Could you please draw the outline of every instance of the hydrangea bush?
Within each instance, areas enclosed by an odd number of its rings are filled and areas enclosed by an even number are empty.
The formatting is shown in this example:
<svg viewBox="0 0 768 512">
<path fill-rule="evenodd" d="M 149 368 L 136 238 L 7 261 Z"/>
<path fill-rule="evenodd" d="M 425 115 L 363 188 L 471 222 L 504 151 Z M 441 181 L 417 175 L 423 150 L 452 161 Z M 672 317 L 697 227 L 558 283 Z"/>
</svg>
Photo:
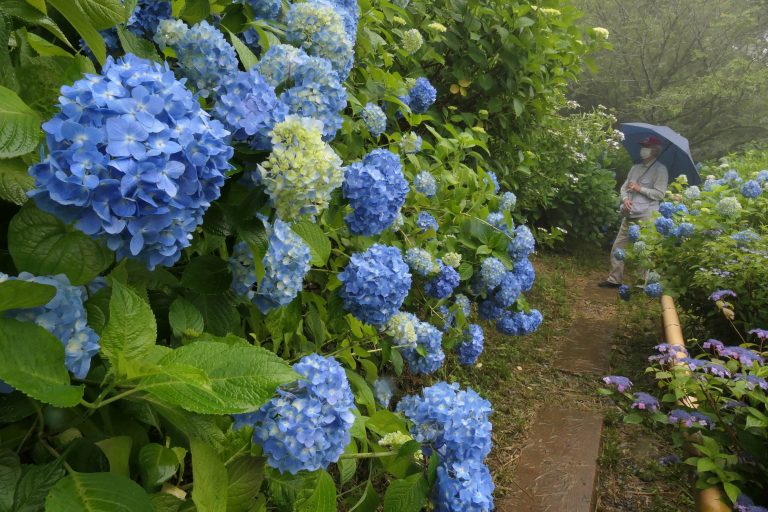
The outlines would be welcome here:
<svg viewBox="0 0 768 512">
<path fill-rule="evenodd" d="M 450 105 L 449 92 L 424 71 L 441 61 L 432 46 L 447 28 L 405 21 L 402 38 L 392 39 L 395 13 L 374 6 L 362 14 L 354 0 L 137 3 L 103 0 L 102 11 L 61 13 L 72 27 L 41 37 L 36 28 L 25 51 L 56 61 L 58 98 L 43 94 L 24 110 L 21 92 L 0 86 L 0 100 L 28 118 L 12 141 L 0 132 L 0 158 L 7 158 L 12 172 L 0 180 L 4 235 L 0 270 L 0 440 L 15 451 L 0 451 L 0 464 L 14 492 L 24 493 L 37 472 L 47 475 L 31 499 L 52 510 L 81 506 L 111 511 L 117 501 L 128 510 L 318 510 L 396 508 L 488 511 L 493 508 L 493 482 L 484 461 L 491 448 L 490 404 L 473 391 L 441 381 L 449 364 L 480 365 L 487 328 L 509 337 L 530 334 L 543 319 L 525 300 L 536 276 L 530 261 L 536 243 L 511 192 L 503 190 L 488 164 L 488 138 Z M 66 44 L 70 28 L 81 35 L 90 53 Z M 403 48 L 389 49 L 375 42 L 402 39 Z M 97 30 L 115 33 L 107 46 Z M 14 41 L 27 40 L 27 31 L 16 31 Z"/>
</svg>

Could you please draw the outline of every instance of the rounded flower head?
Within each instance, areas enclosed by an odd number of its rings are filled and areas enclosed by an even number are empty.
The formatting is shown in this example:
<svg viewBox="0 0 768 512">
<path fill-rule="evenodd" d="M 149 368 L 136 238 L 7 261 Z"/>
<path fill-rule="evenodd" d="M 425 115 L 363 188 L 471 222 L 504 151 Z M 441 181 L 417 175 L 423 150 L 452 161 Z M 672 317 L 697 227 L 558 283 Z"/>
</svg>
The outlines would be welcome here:
<svg viewBox="0 0 768 512">
<path fill-rule="evenodd" d="M 310 57 L 303 50 L 287 45 L 276 45 L 270 47 L 255 67 L 268 83 L 276 89 L 283 88 L 279 98 L 288 108 L 289 113 L 297 116 L 314 118 L 322 122 L 323 140 L 331 140 L 342 125 L 341 111 L 347 106 L 347 93 L 329 60 L 319 57 Z"/>
<path fill-rule="evenodd" d="M 407 53 L 411 55 L 415 53 L 420 49 L 423 44 L 423 38 L 420 32 L 416 29 L 409 29 L 404 32 L 402 39 L 401 48 Z"/>
<path fill-rule="evenodd" d="M 398 311 L 409 292 L 412 280 L 408 267 L 403 260 L 400 251 L 394 247 L 375 244 L 364 252 L 353 254 L 346 268 L 337 276 L 342 283 L 340 293 L 345 309 L 363 322 L 374 325 L 383 325 Z"/>
<path fill-rule="evenodd" d="M 742 195 L 747 198 L 752 199 L 758 197 L 762 192 L 762 186 L 758 181 L 754 180 L 749 180 L 743 184 L 740 190 Z"/>
<path fill-rule="evenodd" d="M 508 251 L 510 258 L 514 261 L 519 261 L 525 259 L 534 251 L 535 245 L 535 240 L 529 228 L 523 224 L 515 228 L 515 237 L 508 245 Z"/>
<path fill-rule="evenodd" d="M 523 292 L 529 291 L 532 287 L 535 280 L 535 270 L 529 259 L 524 259 L 514 263 L 513 271 L 519 282 Z"/>
<path fill-rule="evenodd" d="M 604 383 L 608 385 L 613 387 L 620 392 L 624 392 L 631 388 L 633 384 L 629 378 L 621 376 L 607 376 L 602 379 Z"/>
<path fill-rule="evenodd" d="M 393 379 L 386 377 L 380 377 L 382 378 L 377 378 L 373 385 L 375 399 L 379 405 L 385 408 L 389 408 L 390 403 L 394 394 L 395 386 Z"/>
<path fill-rule="evenodd" d="M 398 156 L 386 149 L 376 149 L 364 157 L 362 161 L 351 164 L 346 170 L 343 186 L 343 194 L 352 208 L 352 212 L 344 219 L 352 233 L 370 236 L 378 234 L 391 226 L 405 201 L 409 186 L 402 173 L 402 166 Z"/>
<path fill-rule="evenodd" d="M 233 277 L 231 285 L 231 289 L 237 296 L 252 300 L 255 292 L 252 288 L 256 281 L 255 267 L 252 254 L 247 244 L 240 240 L 233 248 L 232 254 L 229 258 L 228 262 L 228 266 Z"/>
<path fill-rule="evenodd" d="M 634 401 L 631 407 L 635 409 L 642 410 L 646 410 L 650 412 L 656 412 L 659 408 L 659 403 L 657 399 L 653 396 L 643 392 L 638 392 L 634 394 Z"/>
<path fill-rule="evenodd" d="M 345 32 L 349 40 L 353 45 L 356 41 L 357 31 L 360 14 L 359 9 L 358 0 L 326 0 L 329 4 L 333 6 L 336 11 L 342 18 Z"/>
<path fill-rule="evenodd" d="M 158 265 L 171 266 L 179 259 L 182 249 L 190 245 L 191 234 L 200 223 L 211 202 L 219 197 L 233 149 L 224 142 L 229 134 L 218 121 L 211 120 L 193 96 L 165 65 L 154 63 L 128 54 L 115 62 L 109 57 L 100 75 L 91 75 L 61 89 L 60 113 L 43 125 L 49 156 L 29 170 L 37 186 L 30 194 L 41 209 L 53 214 L 94 238 L 103 239 L 119 259 L 132 258 L 142 261 L 151 269 Z"/>
<path fill-rule="evenodd" d="M 430 253 L 424 249 L 416 248 L 409 248 L 405 254 L 404 260 L 412 271 L 417 274 L 425 277 L 435 273 L 440 269 Z"/>
<path fill-rule="evenodd" d="M 505 311 L 504 308 L 499 306 L 496 301 L 488 299 L 483 301 L 478 304 L 478 314 L 481 319 L 485 320 L 494 321 L 499 319 Z"/>
<path fill-rule="evenodd" d="M 505 265 L 499 260 L 497 258 L 491 257 L 492 258 L 487 258 L 481 263 L 480 276 L 482 285 L 485 289 L 490 290 L 497 287 L 501 282 L 507 272 Z"/>
<path fill-rule="evenodd" d="M 697 199 L 700 197 L 701 192 L 698 186 L 689 186 L 684 192 L 684 196 L 688 199 L 692 200 Z"/>
<path fill-rule="evenodd" d="M 495 488 L 489 469 L 482 461 L 474 459 L 469 459 L 458 462 L 443 462 L 437 466 L 437 479 L 435 491 L 436 511 L 441 512 L 486 512 L 493 509 L 493 493 Z"/>
<path fill-rule="evenodd" d="M 172 18 L 164 19 L 159 22 L 155 33 L 153 39 L 161 49 L 165 49 L 168 46 L 175 46 L 187 32 L 189 28 L 183 21 Z"/>
<path fill-rule="evenodd" d="M 408 101 L 407 103 L 413 113 L 420 114 L 425 113 L 432 105 L 436 100 L 436 90 L 431 84 L 427 78 L 421 77 L 416 80 L 415 85 L 408 91 Z"/>
<path fill-rule="evenodd" d="M 755 178 L 757 182 L 761 184 L 761 185 L 767 182 L 768 182 L 768 170 L 762 170 L 760 171 L 759 171 Z"/>
<path fill-rule="evenodd" d="M 159 24 L 162 20 L 171 18 L 171 1 L 167 0 L 138 0 L 135 8 L 128 20 L 126 27 L 129 31 L 138 36 L 147 39 L 152 39 L 156 32 Z"/>
<path fill-rule="evenodd" d="M 652 298 L 657 298 L 661 296 L 663 292 L 663 287 L 661 283 L 655 282 L 657 283 L 650 283 L 646 285 L 644 290 L 646 295 Z"/>
<path fill-rule="evenodd" d="M 625 301 L 629 301 L 631 297 L 631 288 L 627 285 L 621 285 L 618 290 L 618 293 L 621 299 Z"/>
<path fill-rule="evenodd" d="M 407 347 L 402 350 L 402 354 L 407 363 L 410 370 L 415 374 L 431 374 L 441 367 L 445 357 L 442 347 L 442 332 L 427 322 L 416 321 L 415 326 L 415 330 L 417 338 L 416 347 Z"/>
<path fill-rule="evenodd" d="M 455 268 L 457 268 L 461 265 L 462 258 L 461 254 L 454 252 L 448 252 L 443 255 L 442 259 L 445 264 Z"/>
<path fill-rule="evenodd" d="M 310 2 L 294 3 L 290 8 L 286 17 L 287 28 L 285 35 L 287 41 L 305 50 L 308 54 L 324 58 L 331 62 L 340 79 L 345 80 L 352 68 L 354 57 L 354 40 L 350 40 L 344 28 L 344 21 L 331 4 L 322 0 L 314 0 Z"/>
<path fill-rule="evenodd" d="M 499 204 L 499 209 L 502 211 L 512 211 L 516 204 L 517 199 L 514 193 L 508 191 L 503 193 Z"/>
<path fill-rule="evenodd" d="M 640 226 L 636 224 L 631 224 L 628 229 L 628 237 L 630 242 L 636 242 L 640 240 L 641 232 Z"/>
<path fill-rule="evenodd" d="M 618 248 L 614 250 L 612 254 L 613 258 L 619 261 L 623 261 L 625 259 L 626 255 L 624 249 Z"/>
<path fill-rule="evenodd" d="M 386 131 L 387 118 L 386 115 L 378 105 L 371 103 L 367 103 L 360 113 L 362 119 L 366 128 L 372 136 L 377 137 Z"/>
<path fill-rule="evenodd" d="M 417 153 L 421 150 L 422 142 L 422 138 L 414 132 L 409 132 L 404 134 L 399 144 L 402 151 L 406 154 L 413 154 Z"/>
<path fill-rule="evenodd" d="M 220 85 L 223 80 L 236 74 L 238 70 L 238 60 L 234 49 L 226 40 L 219 30 L 205 21 L 201 21 L 185 32 L 172 47 L 176 53 L 180 72 L 185 77 L 189 79 L 189 83 L 204 97 L 217 92 Z"/>
<path fill-rule="evenodd" d="M 87 316 L 83 302 L 86 296 L 85 288 L 77 286 L 72 286 L 66 276 L 62 274 L 54 276 L 35 276 L 23 271 L 17 278 L 0 273 L 0 282 L 8 280 L 17 280 L 54 286 L 56 290 L 54 297 L 45 305 L 33 308 L 9 310 L 0 313 L 0 317 L 10 318 L 25 322 L 33 323 L 43 328 L 58 338 L 64 347 L 66 368 L 78 379 L 84 379 L 89 371 L 91 358 L 100 351 L 99 336 L 87 324 Z"/>
<path fill-rule="evenodd" d="M 671 219 L 675 212 L 675 207 L 674 203 L 670 202 L 662 202 L 659 206 L 659 212 L 662 216 L 666 218 Z"/>
<path fill-rule="evenodd" d="M 454 289 L 459 285 L 460 277 L 458 273 L 454 268 L 444 264 L 440 259 L 438 259 L 439 273 L 431 280 L 425 284 L 424 290 L 427 295 L 440 299 L 444 299 L 450 297 Z"/>
<path fill-rule="evenodd" d="M 311 257 L 310 250 L 305 241 L 291 230 L 288 224 L 276 218 L 272 227 L 265 221 L 268 243 L 268 249 L 262 261 L 264 269 L 264 275 L 259 283 L 257 292 L 252 298 L 252 302 L 265 314 L 273 309 L 289 304 L 302 289 L 304 277 L 310 268 L 309 262 Z"/>
<path fill-rule="evenodd" d="M 496 305 L 502 308 L 508 308 L 515 304 L 523 290 L 520 280 L 514 272 L 506 272 L 503 277 L 499 285 L 493 294 L 492 299 Z"/>
<path fill-rule="evenodd" d="M 661 235 L 666 236 L 671 236 L 673 233 L 675 227 L 675 223 L 672 219 L 665 217 L 658 217 L 655 222 L 655 228 Z"/>
<path fill-rule="evenodd" d="M 387 322 L 384 328 L 384 332 L 393 338 L 394 344 L 401 347 L 408 347 L 415 348 L 417 339 L 416 330 L 416 326 L 419 322 L 418 318 L 413 314 L 405 312 L 398 312 L 391 317 Z"/>
<path fill-rule="evenodd" d="M 271 150 L 270 133 L 276 124 L 284 120 L 287 113 L 287 107 L 279 101 L 273 89 L 254 68 L 248 72 L 238 72 L 223 81 L 217 95 L 216 103 L 212 113 L 215 118 L 221 121 L 232 134 L 233 141 L 246 141 L 253 148 L 259 150 Z"/>
<path fill-rule="evenodd" d="M 732 184 L 737 184 L 742 182 L 744 180 L 740 176 L 737 170 L 733 169 L 729 169 L 723 176 L 724 180 Z"/>
<path fill-rule="evenodd" d="M 435 218 L 428 212 L 420 211 L 417 217 L 416 225 L 420 229 L 422 233 L 427 231 L 431 229 L 432 230 L 437 231 L 439 227 L 437 222 Z"/>
<path fill-rule="evenodd" d="M 640 254 L 644 252 L 647 248 L 647 244 L 643 241 L 641 240 L 636 242 L 635 242 L 632 248 L 635 254 Z"/>
<path fill-rule="evenodd" d="M 235 425 L 253 424 L 253 441 L 261 445 L 269 466 L 281 472 L 295 474 L 302 470 L 313 471 L 326 468 L 332 463 L 337 461 L 351 439 L 350 432 L 355 418 L 351 410 L 354 406 L 354 398 L 343 368 L 333 357 L 324 358 L 314 353 L 302 359 L 292 367 L 302 378 L 291 385 L 278 389 L 278 395 L 256 412 L 237 416 Z"/>
<path fill-rule="evenodd" d="M 250 6 L 255 19 L 260 19 L 273 20 L 278 18 L 281 6 L 281 0 L 233 0 L 233 2 Z"/>
<path fill-rule="evenodd" d="M 304 214 L 316 215 L 328 206 L 332 191 L 341 186 L 343 179 L 341 160 L 329 145 L 322 140 L 322 123 L 316 120 L 289 115 L 284 121 L 277 124 L 272 132 L 272 153 L 259 167 L 266 190 L 279 217 L 291 219 Z"/>
<path fill-rule="evenodd" d="M 695 228 L 693 224 L 689 222 L 681 222 L 677 227 L 672 230 L 672 235 L 678 238 L 689 238 L 694 234 Z"/>
<path fill-rule="evenodd" d="M 414 179 L 414 187 L 416 191 L 428 197 L 432 197 L 436 195 L 437 191 L 437 184 L 435 179 L 431 173 L 427 171 L 422 171 L 416 175 Z"/>
<path fill-rule="evenodd" d="M 467 365 L 474 365 L 483 350 L 484 335 L 481 326 L 474 324 L 470 324 L 469 328 L 465 332 L 461 341 L 457 346 L 457 350 L 460 364 Z"/>
<path fill-rule="evenodd" d="M 502 314 L 501 318 L 496 322 L 496 329 L 501 333 L 506 335 L 521 336 L 527 335 L 536 331 L 541 324 L 543 317 L 539 310 L 532 309 L 530 313 L 520 312 L 513 313 L 508 311 Z"/>
<path fill-rule="evenodd" d="M 725 217 L 730 217 L 735 215 L 743 208 L 736 197 L 725 197 L 718 202 L 716 206 L 716 211 L 721 215 Z"/>
</svg>

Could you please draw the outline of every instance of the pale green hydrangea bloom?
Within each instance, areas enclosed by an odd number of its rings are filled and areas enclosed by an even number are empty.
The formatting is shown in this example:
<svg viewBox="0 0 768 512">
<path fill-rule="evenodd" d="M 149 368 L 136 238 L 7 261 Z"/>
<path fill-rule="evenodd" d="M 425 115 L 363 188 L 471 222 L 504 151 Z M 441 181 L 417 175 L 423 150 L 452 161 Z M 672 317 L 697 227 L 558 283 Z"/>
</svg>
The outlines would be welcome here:
<svg viewBox="0 0 768 512">
<path fill-rule="evenodd" d="M 417 336 L 415 328 L 418 319 L 410 313 L 399 312 L 392 316 L 385 326 L 385 333 L 393 337 L 398 346 L 416 347 Z"/>
<path fill-rule="evenodd" d="M 454 252 L 447 252 L 442 258 L 443 263 L 449 266 L 454 268 L 458 268 L 461 262 L 462 257 L 461 254 Z"/>
<path fill-rule="evenodd" d="M 405 31 L 403 35 L 401 47 L 406 53 L 412 54 L 419 50 L 423 44 L 423 38 L 420 32 L 416 29 L 410 29 Z"/>
<path fill-rule="evenodd" d="M 727 217 L 733 216 L 743 208 L 740 203 L 736 197 L 725 197 L 718 202 L 716 206 L 716 211 L 721 215 Z"/>
</svg>

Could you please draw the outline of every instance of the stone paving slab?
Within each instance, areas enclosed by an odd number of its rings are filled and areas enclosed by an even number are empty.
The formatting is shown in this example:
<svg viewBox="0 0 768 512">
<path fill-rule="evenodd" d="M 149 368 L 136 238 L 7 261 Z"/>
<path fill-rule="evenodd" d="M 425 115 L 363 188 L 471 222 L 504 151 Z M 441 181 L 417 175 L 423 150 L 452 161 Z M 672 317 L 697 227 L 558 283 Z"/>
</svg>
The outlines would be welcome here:
<svg viewBox="0 0 768 512">
<path fill-rule="evenodd" d="M 603 421 L 602 415 L 587 411 L 569 410 L 548 405 L 541 410 L 530 432 L 528 442 L 521 454 L 514 478 L 517 485 L 511 495 L 497 503 L 497 512 L 592 512 Z"/>
<path fill-rule="evenodd" d="M 578 374 L 586 374 L 602 376 L 607 374 L 610 369 L 610 355 L 616 324 L 615 318 L 599 319 L 576 317 L 573 322 L 555 362 L 555 366 L 558 370 Z"/>
</svg>

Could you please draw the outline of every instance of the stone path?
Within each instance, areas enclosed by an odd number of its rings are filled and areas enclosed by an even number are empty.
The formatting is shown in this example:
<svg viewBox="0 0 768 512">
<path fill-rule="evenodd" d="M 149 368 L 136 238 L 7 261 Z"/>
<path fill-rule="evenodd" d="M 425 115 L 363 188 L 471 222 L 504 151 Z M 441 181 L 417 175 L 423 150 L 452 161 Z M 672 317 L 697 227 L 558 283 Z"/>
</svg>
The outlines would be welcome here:
<svg viewBox="0 0 768 512">
<path fill-rule="evenodd" d="M 597 468 L 603 423 L 603 416 L 595 412 L 548 404 L 538 412 L 515 471 L 514 480 L 519 488 L 497 504 L 498 512 L 592 512 L 594 508 Z M 601 376 L 609 372 L 609 359 L 615 325 L 615 313 L 611 306 L 616 300 L 616 291 L 597 288 L 588 281 L 584 286 L 575 307 L 574 320 L 557 359 L 556 370 L 580 375 Z"/>
</svg>

